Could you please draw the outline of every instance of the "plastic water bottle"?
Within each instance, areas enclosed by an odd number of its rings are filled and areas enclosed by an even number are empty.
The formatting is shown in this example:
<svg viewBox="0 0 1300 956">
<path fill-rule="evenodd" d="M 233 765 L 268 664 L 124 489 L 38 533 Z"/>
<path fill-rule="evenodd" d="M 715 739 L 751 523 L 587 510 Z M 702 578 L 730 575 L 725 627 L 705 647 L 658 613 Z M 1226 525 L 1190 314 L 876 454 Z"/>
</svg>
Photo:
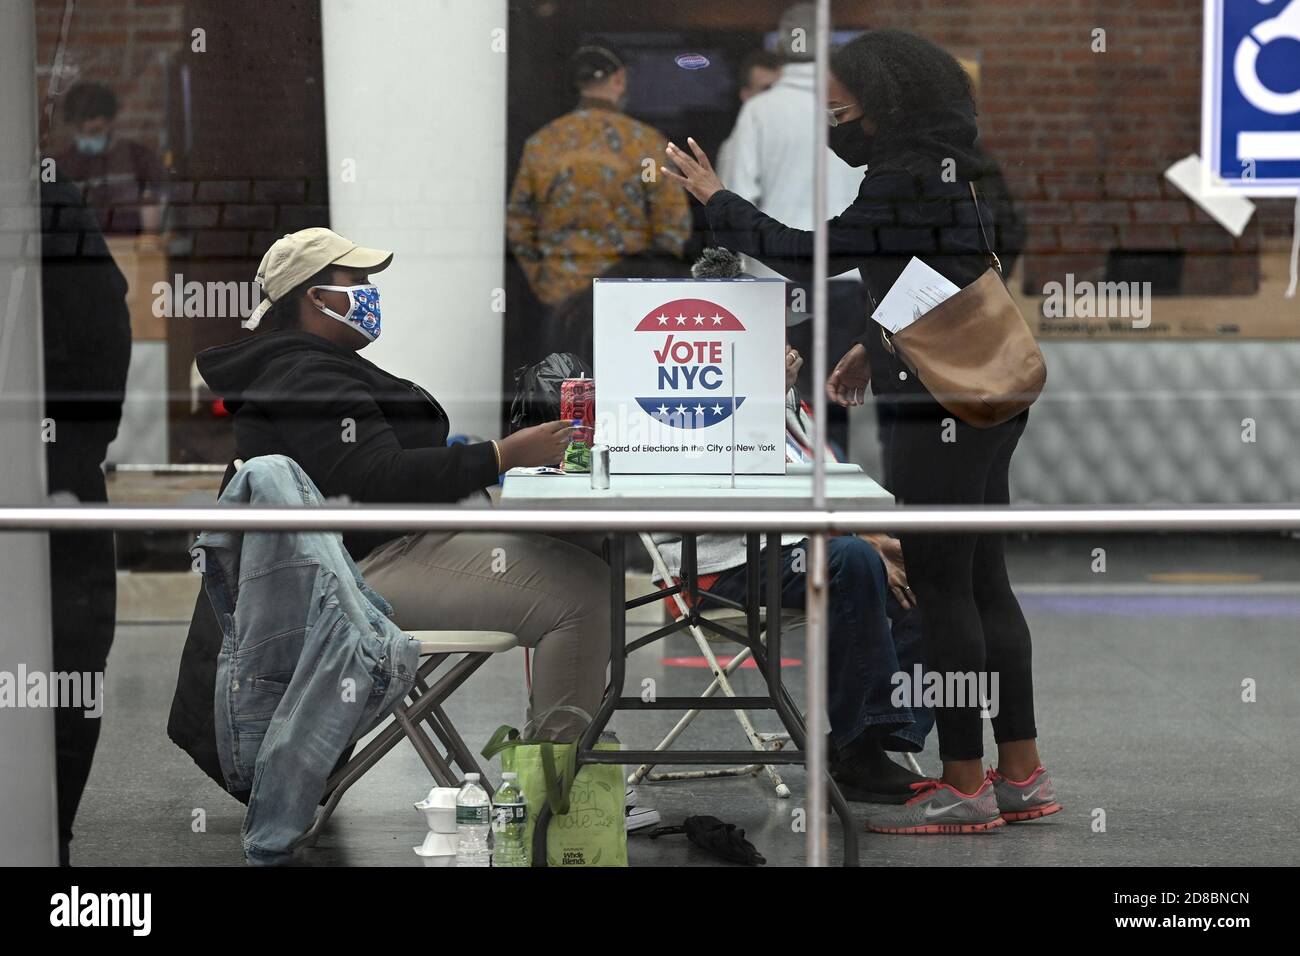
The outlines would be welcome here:
<svg viewBox="0 0 1300 956">
<path fill-rule="evenodd" d="M 529 848 L 526 841 L 527 806 L 517 782 L 517 774 L 513 772 L 504 772 L 502 786 L 496 791 L 493 813 L 493 840 L 492 863 L 494 867 L 529 867 Z"/>
<path fill-rule="evenodd" d="M 456 855 L 456 867 L 486 867 L 490 865 L 491 856 L 488 841 L 491 823 L 492 804 L 485 789 L 479 784 L 480 774 L 468 773 L 456 801 L 456 819 L 458 836 Z"/>
</svg>

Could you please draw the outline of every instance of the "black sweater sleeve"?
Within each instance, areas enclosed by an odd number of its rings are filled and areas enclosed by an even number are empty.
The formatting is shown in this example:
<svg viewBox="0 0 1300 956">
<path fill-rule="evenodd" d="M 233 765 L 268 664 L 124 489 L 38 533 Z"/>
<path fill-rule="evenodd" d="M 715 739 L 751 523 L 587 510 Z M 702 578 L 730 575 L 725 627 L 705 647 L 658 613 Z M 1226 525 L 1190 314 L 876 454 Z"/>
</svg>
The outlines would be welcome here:
<svg viewBox="0 0 1300 956">
<path fill-rule="evenodd" d="M 789 227 L 758 210 L 752 203 L 726 189 L 712 196 L 705 208 L 717 244 L 757 259 L 791 280 L 805 282 L 812 279 L 814 232 Z M 911 175 L 904 170 L 892 170 L 865 177 L 858 196 L 846 210 L 828 221 L 828 262 L 830 276 L 839 275 L 861 265 L 863 260 L 894 244 L 889 234 L 903 225 L 898 214 L 900 204 L 915 196 L 916 188 Z"/>
<path fill-rule="evenodd" d="M 335 364 L 314 358 L 293 368 L 293 385 L 277 384 L 263 397 L 250 397 L 290 447 L 288 454 L 305 470 L 325 496 L 344 494 L 356 502 L 453 503 L 482 490 L 498 478 L 496 454 L 490 442 L 463 445 L 404 448 L 372 395 L 355 379 L 342 375 Z"/>
</svg>

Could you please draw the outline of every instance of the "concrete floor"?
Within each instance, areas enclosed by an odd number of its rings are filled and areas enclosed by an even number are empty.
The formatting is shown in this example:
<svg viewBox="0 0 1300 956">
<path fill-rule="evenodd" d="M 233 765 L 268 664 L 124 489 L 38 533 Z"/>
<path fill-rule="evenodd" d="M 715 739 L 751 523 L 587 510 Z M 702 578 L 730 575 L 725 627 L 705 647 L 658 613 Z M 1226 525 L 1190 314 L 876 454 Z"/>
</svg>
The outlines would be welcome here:
<svg viewBox="0 0 1300 956">
<path fill-rule="evenodd" d="M 1294 865 L 1300 858 L 1293 832 L 1300 802 L 1300 542 L 1276 537 L 1208 538 L 1109 537 L 1018 541 L 1011 546 L 1012 572 L 1034 635 L 1038 717 L 1042 750 L 1067 810 L 1049 819 L 973 837 L 861 836 L 863 865 Z M 243 808 L 212 783 L 165 737 L 165 723 L 185 628 L 183 623 L 121 623 L 109 665 L 106 708 L 99 751 L 77 823 L 72 862 L 84 865 L 241 865 L 238 832 Z M 413 866 L 424 823 L 411 806 L 431 784 L 413 751 L 403 744 L 347 795 L 307 864 Z M 794 794 L 779 801 L 764 777 L 641 785 L 641 802 L 658 808 L 667 824 L 697 813 L 711 814 L 741 826 L 771 865 L 800 865 L 804 859 L 804 837 L 792 830 L 792 812 L 801 805 L 805 779 L 801 768 L 783 770 Z M 523 709 L 522 662 L 518 652 L 493 659 L 447 708 L 472 746 L 479 746 L 501 722 L 518 722 Z M 708 682 L 704 670 L 665 665 L 665 659 L 698 654 L 689 637 L 677 636 L 657 648 L 640 651 L 628 662 L 629 687 L 653 676 L 660 694 L 694 694 Z M 679 836 L 652 841 L 634 833 L 628 842 L 633 865 L 708 865 L 712 862 Z M 659 711 L 616 714 L 614 727 L 627 746 L 652 747 L 676 717 Z M 681 743 L 692 748 L 732 747 L 744 741 L 730 713 L 702 715 Z M 1107 549 L 1107 573 L 1089 571 L 1096 547 Z M 789 668 L 796 700 L 803 698 L 803 668 Z M 802 634 L 794 632 L 787 643 L 787 657 L 802 657 Z M 1258 702 L 1242 702 L 1242 681 L 1257 681 Z M 932 739 L 920 762 L 927 772 L 937 770 Z M 756 689 L 757 673 L 742 670 L 738 690 Z M 839 824 L 831 822 L 832 856 L 839 860 Z M 776 729 L 772 714 L 755 715 L 761 729 Z M 1094 828 L 1104 810 L 1104 833 Z"/>
</svg>

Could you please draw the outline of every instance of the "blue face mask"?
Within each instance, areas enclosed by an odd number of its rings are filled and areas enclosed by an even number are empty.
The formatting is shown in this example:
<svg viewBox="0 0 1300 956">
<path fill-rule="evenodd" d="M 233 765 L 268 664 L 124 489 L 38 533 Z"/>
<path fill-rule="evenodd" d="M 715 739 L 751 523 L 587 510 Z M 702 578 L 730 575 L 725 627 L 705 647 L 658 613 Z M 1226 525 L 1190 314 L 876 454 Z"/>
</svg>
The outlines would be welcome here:
<svg viewBox="0 0 1300 956">
<path fill-rule="evenodd" d="M 361 331 L 372 341 L 377 340 L 381 332 L 380 297 L 378 287 L 371 285 L 363 285 L 347 287 L 322 285 L 312 287 L 316 289 L 348 293 L 350 301 L 350 306 L 347 314 L 341 315 L 323 306 L 319 307 L 322 312 Z"/>
<path fill-rule="evenodd" d="M 75 140 L 76 147 L 79 152 L 86 155 L 99 155 L 105 152 L 108 139 L 107 133 L 102 133 L 94 136 L 76 135 Z"/>
</svg>

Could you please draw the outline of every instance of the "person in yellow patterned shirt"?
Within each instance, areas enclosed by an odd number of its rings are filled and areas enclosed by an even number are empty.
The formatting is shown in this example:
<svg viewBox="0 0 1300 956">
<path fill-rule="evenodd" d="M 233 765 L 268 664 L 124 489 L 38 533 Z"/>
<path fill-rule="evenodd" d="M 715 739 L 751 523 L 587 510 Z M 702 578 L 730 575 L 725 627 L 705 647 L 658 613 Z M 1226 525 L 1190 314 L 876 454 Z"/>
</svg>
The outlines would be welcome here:
<svg viewBox="0 0 1300 956">
<path fill-rule="evenodd" d="M 572 58 L 573 76 L 581 97 L 575 109 L 545 125 L 527 140 L 507 208 L 507 237 L 536 297 L 548 306 L 554 306 L 625 257 L 648 252 L 680 256 L 691 231 L 691 216 L 684 190 L 657 173 L 667 138 L 654 128 L 621 113 L 627 90 L 627 69 L 616 54 L 602 46 L 584 46 Z"/>
</svg>

